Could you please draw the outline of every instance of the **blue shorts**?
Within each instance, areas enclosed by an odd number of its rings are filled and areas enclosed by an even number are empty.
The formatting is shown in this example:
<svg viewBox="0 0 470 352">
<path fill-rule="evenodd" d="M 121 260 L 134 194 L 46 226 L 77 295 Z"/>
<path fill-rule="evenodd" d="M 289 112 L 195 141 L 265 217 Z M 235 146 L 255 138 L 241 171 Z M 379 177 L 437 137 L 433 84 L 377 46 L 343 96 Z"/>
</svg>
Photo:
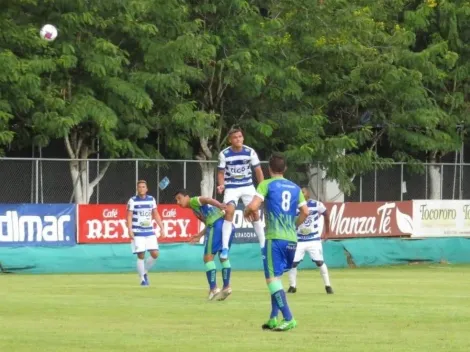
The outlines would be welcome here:
<svg viewBox="0 0 470 352">
<path fill-rule="evenodd" d="M 222 250 L 222 232 L 224 220 L 223 218 L 218 220 L 211 226 L 206 227 L 205 240 L 204 242 L 205 246 L 205 252 L 204 250 L 205 255 L 211 254 L 215 255 Z M 229 241 L 229 247 L 230 249 L 235 233 L 235 228 L 232 223 L 232 232 Z"/>
<path fill-rule="evenodd" d="M 279 277 L 285 272 L 291 270 L 294 260 L 297 244 L 296 242 L 287 241 L 285 240 L 274 239 L 272 240 L 266 240 L 265 245 L 262 251 L 264 271 L 266 279 L 270 278 Z"/>
</svg>

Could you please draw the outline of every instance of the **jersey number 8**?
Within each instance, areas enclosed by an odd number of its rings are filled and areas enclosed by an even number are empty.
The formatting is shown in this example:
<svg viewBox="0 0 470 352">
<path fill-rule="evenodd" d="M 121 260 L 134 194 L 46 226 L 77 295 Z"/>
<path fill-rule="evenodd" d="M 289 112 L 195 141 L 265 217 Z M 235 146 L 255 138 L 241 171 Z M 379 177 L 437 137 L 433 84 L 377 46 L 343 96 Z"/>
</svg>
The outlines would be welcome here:
<svg viewBox="0 0 470 352">
<path fill-rule="evenodd" d="M 283 211 L 288 212 L 290 209 L 291 193 L 288 191 L 283 191 L 281 196 L 282 198 L 281 206 Z"/>
</svg>

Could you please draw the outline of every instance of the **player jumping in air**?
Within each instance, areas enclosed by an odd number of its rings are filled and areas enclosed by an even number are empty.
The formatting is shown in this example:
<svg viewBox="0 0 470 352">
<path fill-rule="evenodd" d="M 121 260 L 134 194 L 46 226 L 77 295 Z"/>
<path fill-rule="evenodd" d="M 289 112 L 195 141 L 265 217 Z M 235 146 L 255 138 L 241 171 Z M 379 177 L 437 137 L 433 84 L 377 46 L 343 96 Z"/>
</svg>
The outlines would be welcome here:
<svg viewBox="0 0 470 352">
<path fill-rule="evenodd" d="M 297 290 L 296 285 L 297 267 L 304 257 L 306 252 L 308 252 L 312 261 L 316 264 L 319 269 L 324 282 L 325 287 L 327 294 L 333 294 L 333 290 L 331 286 L 327 266 L 324 262 L 322 243 L 322 240 L 328 235 L 330 227 L 329 215 L 326 208 L 322 202 L 311 199 L 310 194 L 308 189 L 304 187 L 302 190 L 305 198 L 308 199 L 307 204 L 309 210 L 309 214 L 305 222 L 298 227 L 297 231 L 298 243 L 293 265 L 293 267 L 288 274 L 290 286 L 288 290 L 289 293 L 295 293 Z M 319 226 L 320 216 L 324 216 L 324 224 L 325 230 L 323 235 L 321 235 Z"/>
<path fill-rule="evenodd" d="M 223 258 L 220 254 L 222 250 L 222 229 L 224 222 L 224 215 L 223 211 L 227 206 L 209 197 L 190 197 L 186 190 L 180 190 L 175 195 L 175 199 L 178 205 L 184 208 L 191 208 L 199 219 L 206 225 L 205 229 L 191 239 L 196 243 L 205 233 L 205 249 L 203 258 L 205 265 L 207 278 L 209 285 L 209 300 L 225 300 L 232 292 L 230 285 L 231 267 L 230 262 L 227 258 Z M 217 287 L 216 278 L 216 266 L 214 260 L 215 254 L 219 254 L 219 258 L 222 266 L 222 272 L 223 286 L 222 290 Z M 235 228 L 231 224 L 231 235 L 229 238 L 228 248 L 230 248 L 235 232 Z"/>
<path fill-rule="evenodd" d="M 257 193 L 252 201 L 245 209 L 245 217 L 250 220 L 257 214 L 262 202 L 265 201 L 266 241 L 262 252 L 265 277 L 271 296 L 271 314 L 269 319 L 261 328 L 277 331 L 285 331 L 295 328 L 297 324 L 289 308 L 281 279 L 282 274 L 292 268 L 297 242 L 296 227 L 304 222 L 308 215 L 308 208 L 300 187 L 283 177 L 286 167 L 285 157 L 278 153 L 272 155 L 269 161 L 269 171 L 271 178 L 262 182 L 257 189 Z M 284 320 L 278 324 L 277 317 L 279 310 L 283 313 Z M 297 209 L 301 210 L 297 218 Z"/>
<path fill-rule="evenodd" d="M 241 199 L 245 206 L 251 202 L 256 193 L 256 189 L 253 185 L 252 168 L 254 169 L 258 183 L 262 182 L 264 178 L 259 159 L 256 152 L 250 147 L 243 145 L 244 138 L 241 129 L 235 128 L 229 131 L 228 136 L 231 146 L 225 149 L 219 154 L 218 177 L 218 185 L 217 189 L 219 194 L 225 193 L 223 201 L 227 206 L 225 213 L 225 220 L 222 227 L 222 251 L 219 258 L 228 258 L 228 246 L 233 224 L 232 224 L 236 207 L 240 199 Z M 259 213 L 253 214 L 253 224 L 254 230 L 259 239 L 261 247 L 264 245 L 265 239 L 264 229 L 259 217 Z"/>
<path fill-rule="evenodd" d="M 141 180 L 137 182 L 137 195 L 129 199 L 127 206 L 127 225 L 132 247 L 133 253 L 137 255 L 137 271 L 141 282 L 141 286 L 149 286 L 148 272 L 152 267 L 158 257 L 159 249 L 157 238 L 153 226 L 153 220 L 155 220 L 161 230 L 161 234 L 166 237 L 160 215 L 158 214 L 156 202 L 153 196 L 147 195 L 148 190 L 146 181 Z M 150 257 L 144 262 L 146 251 L 150 252 Z"/>
</svg>

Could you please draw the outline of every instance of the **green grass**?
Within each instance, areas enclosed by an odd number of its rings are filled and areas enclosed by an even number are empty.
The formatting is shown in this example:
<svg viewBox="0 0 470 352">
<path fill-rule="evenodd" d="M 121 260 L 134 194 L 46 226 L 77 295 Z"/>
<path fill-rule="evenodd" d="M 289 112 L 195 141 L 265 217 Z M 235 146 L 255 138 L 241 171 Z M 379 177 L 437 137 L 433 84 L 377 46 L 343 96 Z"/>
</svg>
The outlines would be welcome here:
<svg viewBox="0 0 470 352">
<path fill-rule="evenodd" d="M 322 351 L 346 351 L 350 352 L 389 351 L 470 351 L 470 266 L 422 266 L 363 269 L 329 270 L 336 295 L 326 295 L 318 271 L 299 271 L 298 283 L 299 291 L 288 297 L 294 315 L 299 324 L 297 329 L 284 333 L 264 332 L 259 327 L 267 319 L 270 307 L 269 295 L 261 272 L 233 272 L 233 294 L 226 302 L 206 302 L 207 292 L 204 273 L 151 273 L 151 288 L 140 288 L 135 275 L 0 275 L 0 352 L 49 351 L 98 351 L 102 352 L 139 351 L 241 351 Z"/>
</svg>

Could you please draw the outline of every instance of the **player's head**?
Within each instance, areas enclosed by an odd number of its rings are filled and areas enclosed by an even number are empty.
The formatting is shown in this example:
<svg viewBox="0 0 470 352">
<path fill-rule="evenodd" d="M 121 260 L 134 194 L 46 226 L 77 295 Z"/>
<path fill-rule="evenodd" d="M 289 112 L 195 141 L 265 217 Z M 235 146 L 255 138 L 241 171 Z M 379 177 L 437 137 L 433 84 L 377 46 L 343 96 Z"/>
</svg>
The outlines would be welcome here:
<svg viewBox="0 0 470 352">
<path fill-rule="evenodd" d="M 148 191 L 147 182 L 144 180 L 139 180 L 137 183 L 137 194 L 140 196 L 144 196 L 146 195 Z"/>
<path fill-rule="evenodd" d="M 190 199 L 189 193 L 184 189 L 177 191 L 174 195 L 174 197 L 178 205 L 184 208 L 188 208 L 189 207 Z"/>
<path fill-rule="evenodd" d="M 271 175 L 276 174 L 284 174 L 287 168 L 287 166 L 285 158 L 282 153 L 274 152 L 271 156 L 269 160 L 269 171 Z"/>
<path fill-rule="evenodd" d="M 302 192 L 305 198 L 308 199 L 310 198 L 310 192 L 308 188 L 309 187 L 304 186 L 303 188 L 302 186 Z"/>
<path fill-rule="evenodd" d="M 241 129 L 237 127 L 232 127 L 228 133 L 228 139 L 232 147 L 236 147 L 239 148 L 243 146 L 244 138 L 243 133 Z"/>
</svg>

